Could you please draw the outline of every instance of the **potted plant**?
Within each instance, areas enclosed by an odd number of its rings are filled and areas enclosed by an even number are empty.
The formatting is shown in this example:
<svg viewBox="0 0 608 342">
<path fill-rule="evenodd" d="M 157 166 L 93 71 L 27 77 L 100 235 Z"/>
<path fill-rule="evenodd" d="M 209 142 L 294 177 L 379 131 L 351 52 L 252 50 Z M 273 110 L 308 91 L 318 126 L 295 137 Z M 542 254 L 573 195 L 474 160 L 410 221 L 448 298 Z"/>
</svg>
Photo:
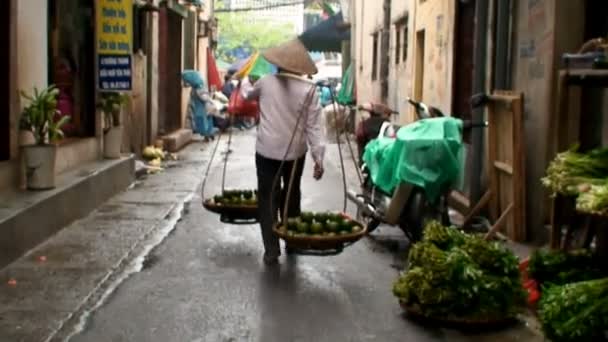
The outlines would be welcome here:
<svg viewBox="0 0 608 342">
<path fill-rule="evenodd" d="M 56 86 L 52 85 L 47 88 L 40 91 L 35 87 L 31 95 L 21 90 L 21 96 L 30 103 L 23 110 L 20 122 L 20 126 L 21 130 L 30 131 L 34 138 L 34 144 L 23 146 L 26 171 L 26 180 L 27 188 L 33 190 L 43 190 L 55 188 L 55 174 L 56 152 L 57 148 L 54 143 L 63 136 L 62 126 L 68 122 L 69 117 L 65 116 L 58 120 L 55 120 L 55 116 L 58 112 L 57 107 L 57 96 L 59 92 Z"/>
<path fill-rule="evenodd" d="M 128 101 L 128 96 L 120 93 L 112 92 L 102 93 L 98 107 L 100 108 L 104 115 L 104 157 L 110 159 L 118 159 L 121 155 L 121 151 L 123 131 L 121 116 L 123 107 Z"/>
</svg>

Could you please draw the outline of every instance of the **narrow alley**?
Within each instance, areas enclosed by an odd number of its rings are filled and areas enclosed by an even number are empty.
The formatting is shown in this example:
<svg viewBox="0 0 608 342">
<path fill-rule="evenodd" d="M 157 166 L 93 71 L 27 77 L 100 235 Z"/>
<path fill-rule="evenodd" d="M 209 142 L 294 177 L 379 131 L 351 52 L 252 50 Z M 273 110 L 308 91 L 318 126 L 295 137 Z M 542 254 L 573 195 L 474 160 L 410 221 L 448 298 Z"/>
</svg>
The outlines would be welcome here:
<svg viewBox="0 0 608 342">
<path fill-rule="evenodd" d="M 20 281 L 13 292 L 3 292 L 0 341 L 33 341 L 37 330 L 41 341 L 50 331 L 51 341 L 154 341 L 278 341 L 531 341 L 542 340 L 524 325 L 485 335 L 478 332 L 472 335 L 417 324 L 406 318 L 390 290 L 404 261 L 405 240 L 400 231 L 387 228 L 345 250 L 343 254 L 331 257 L 282 256 L 278 268 L 265 268 L 262 262 L 262 247 L 259 226 L 233 226 L 220 223 L 218 216 L 201 207 L 200 186 L 204 163 L 189 158 L 208 158 L 211 146 L 195 143 L 187 147 L 180 162 L 162 174 L 149 176 L 85 219 L 69 227 L 3 273 L 2 280 L 20 267 L 35 275 Z M 318 182 L 312 180 L 310 164 L 305 170 L 303 207 L 312 210 L 341 210 L 342 188 L 337 160 L 333 159 L 324 178 Z M 227 187 L 250 188 L 255 186 L 253 156 L 255 131 L 248 131 L 235 137 L 229 157 Z M 117 268 L 105 268 L 110 274 L 98 288 L 85 289 L 90 283 L 85 270 L 103 268 L 115 253 L 127 251 L 134 234 L 145 235 Z M 35 309 L 19 319 L 5 315 L 7 308 L 24 308 L 29 298 L 36 301 L 38 308 L 52 308 L 59 304 L 78 303 L 70 314 Z M 178 197 L 185 201 L 181 219 L 173 229 L 161 226 L 154 230 L 141 229 L 146 224 L 168 215 L 172 203 L 179 203 Z M 222 164 L 219 156 L 213 165 L 206 197 L 219 191 Z M 43 331 L 36 317 L 60 329 Z M 49 286 L 44 296 L 34 295 L 42 281 Z M 80 269 L 83 275 L 67 279 L 60 275 Z M 82 246 L 106 246 L 96 250 L 78 249 Z M 225 137 L 217 153 L 226 150 Z M 47 258 L 45 264 L 36 261 L 42 254 Z M 99 224 L 113 219 L 112 227 Z M 92 233 L 93 229 L 107 232 L 101 235 Z M 68 237 L 81 236 L 80 242 Z M 337 155 L 334 145 L 331 159 Z M 163 220 L 167 227 L 172 222 Z"/>
</svg>

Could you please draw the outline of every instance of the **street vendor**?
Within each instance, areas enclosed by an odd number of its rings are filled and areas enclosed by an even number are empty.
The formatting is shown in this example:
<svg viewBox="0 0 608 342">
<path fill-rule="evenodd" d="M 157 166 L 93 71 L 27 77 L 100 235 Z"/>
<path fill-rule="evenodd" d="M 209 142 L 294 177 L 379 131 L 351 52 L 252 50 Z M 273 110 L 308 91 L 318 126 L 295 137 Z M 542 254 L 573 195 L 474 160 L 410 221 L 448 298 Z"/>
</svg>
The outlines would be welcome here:
<svg viewBox="0 0 608 342">
<path fill-rule="evenodd" d="M 365 112 L 369 113 L 369 117 L 366 119 L 360 122 L 356 130 L 356 137 L 360 162 L 363 163 L 362 159 L 365 147 L 370 141 L 377 138 L 382 126 L 386 122 L 390 122 L 390 117 L 393 112 L 390 108 L 382 104 L 368 102 L 360 106 L 359 109 Z"/>
<path fill-rule="evenodd" d="M 321 119 L 321 109 L 315 84 L 305 76 L 317 73 L 317 69 L 304 45 L 297 39 L 267 50 L 262 54 L 269 62 L 277 66 L 280 71 L 275 75 L 266 76 L 252 83 L 246 78 L 242 84 L 242 93 L 246 100 L 258 100 L 260 108 L 260 118 L 256 146 L 256 164 L 258 183 L 258 196 L 259 218 L 265 250 L 263 259 L 266 265 L 278 264 L 278 258 L 281 254 L 279 240 L 273 231 L 273 227 L 286 202 L 290 204 L 287 209 L 288 217 L 298 217 L 301 211 L 301 181 L 307 150 L 310 150 L 314 162 L 313 175 L 315 179 L 320 180 L 324 172 L 323 165 L 325 147 L 322 142 Z M 287 202 L 287 189 L 292 171 L 296 167 L 294 180 L 289 200 Z M 272 190 L 275 177 L 280 177 L 274 195 Z M 280 167 L 283 160 L 286 160 L 281 171 Z"/>
</svg>

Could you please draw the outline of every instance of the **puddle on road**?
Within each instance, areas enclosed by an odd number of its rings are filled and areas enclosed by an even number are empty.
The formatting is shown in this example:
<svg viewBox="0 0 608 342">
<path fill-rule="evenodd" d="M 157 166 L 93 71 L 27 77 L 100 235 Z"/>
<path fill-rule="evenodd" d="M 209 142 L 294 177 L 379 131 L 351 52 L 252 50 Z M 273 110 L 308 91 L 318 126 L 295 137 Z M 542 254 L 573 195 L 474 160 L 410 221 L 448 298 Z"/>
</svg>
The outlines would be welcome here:
<svg viewBox="0 0 608 342">
<path fill-rule="evenodd" d="M 58 330 L 47 339 L 47 342 L 54 341 L 69 341 L 76 336 L 85 331 L 87 323 L 96 310 L 103 306 L 120 285 L 133 275 L 142 271 L 150 262 L 149 256 L 158 247 L 173 233 L 178 224 L 187 213 L 191 201 L 194 196 L 194 193 L 188 196 L 183 202 L 177 205 L 166 217 L 166 224 L 162 227 L 150 233 L 141 240 L 134 254 L 124 259 L 128 262 L 124 267 L 118 266 L 120 271 L 110 274 L 90 296 L 85 299 L 84 303 L 78 311 L 66 320 Z M 64 332 L 64 328 L 69 330 Z"/>
</svg>

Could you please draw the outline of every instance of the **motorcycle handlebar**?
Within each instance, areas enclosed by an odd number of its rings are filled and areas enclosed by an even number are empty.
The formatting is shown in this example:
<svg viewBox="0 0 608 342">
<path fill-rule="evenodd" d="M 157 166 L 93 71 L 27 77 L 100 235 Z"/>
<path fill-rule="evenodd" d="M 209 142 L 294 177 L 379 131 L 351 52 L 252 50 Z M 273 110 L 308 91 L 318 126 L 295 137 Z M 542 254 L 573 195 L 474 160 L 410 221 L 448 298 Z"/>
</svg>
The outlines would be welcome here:
<svg viewBox="0 0 608 342">
<path fill-rule="evenodd" d="M 466 121 L 463 121 L 463 130 L 469 130 L 475 128 L 484 128 L 488 127 L 488 122 L 486 121 L 476 122 L 468 120 L 464 120 Z"/>
</svg>

